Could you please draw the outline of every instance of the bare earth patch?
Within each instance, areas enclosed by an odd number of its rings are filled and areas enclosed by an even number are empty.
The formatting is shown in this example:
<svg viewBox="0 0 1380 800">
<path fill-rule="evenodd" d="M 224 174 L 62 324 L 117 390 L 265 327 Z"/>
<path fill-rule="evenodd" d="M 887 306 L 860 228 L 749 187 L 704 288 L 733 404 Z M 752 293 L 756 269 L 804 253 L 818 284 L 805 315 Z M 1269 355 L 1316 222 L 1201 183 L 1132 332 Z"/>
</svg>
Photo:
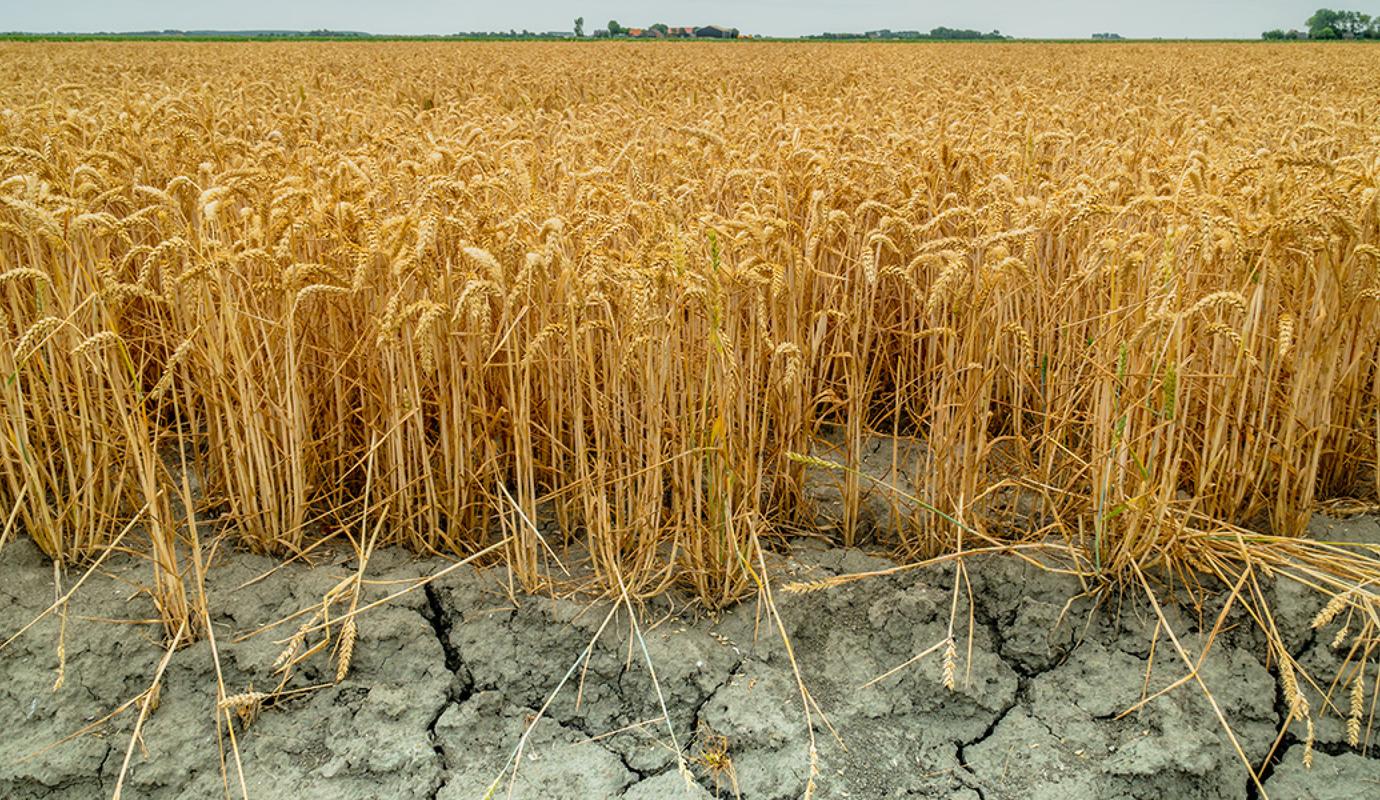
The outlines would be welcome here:
<svg viewBox="0 0 1380 800">
<path fill-rule="evenodd" d="M 246 787 L 253 798 L 481 798 L 500 775 L 499 796 L 546 798 L 629 797 L 800 798 L 809 776 L 808 739 L 799 690 L 778 634 L 756 602 L 745 603 L 711 620 L 662 599 L 648 603 L 641 618 L 646 655 L 622 612 L 614 615 L 584 663 L 580 657 L 609 613 L 608 603 L 507 595 L 503 572 L 462 569 L 361 617 L 353 667 L 338 685 L 329 658 L 310 659 L 289 686 L 325 685 L 266 706 L 248 728 L 236 728 Z M 1004 798 L 1184 797 L 1243 798 L 1258 796 L 1202 693 L 1190 682 L 1124 716 L 1123 711 L 1181 678 L 1184 665 L 1155 632 L 1156 618 L 1142 597 L 1128 593 L 1094 610 L 1075 583 L 1008 556 L 970 560 L 973 607 L 961 591 L 961 629 L 954 690 L 946 689 L 938 652 L 866 688 L 859 688 L 946 637 L 953 571 L 939 567 L 775 598 L 804 679 L 843 745 L 818 718 L 817 797 Z M 138 587 L 146 565 L 113 562 L 84 584 L 67 608 L 59 690 L 59 615 L 52 614 L 0 653 L 0 795 L 11 799 L 109 796 L 124 762 L 138 704 L 102 723 L 101 718 L 147 689 L 163 655 L 154 607 Z M 1313 766 L 1305 769 L 1295 727 L 1274 747 L 1285 710 L 1263 642 L 1249 621 L 1233 610 L 1203 663 L 1203 676 L 1249 758 L 1259 765 L 1275 750 L 1264 788 L 1276 798 L 1354 798 L 1380 793 L 1380 761 L 1346 746 L 1345 715 L 1319 713 Z M 343 556 L 332 563 L 277 569 L 270 559 L 237 553 L 224 557 L 207 579 L 227 693 L 274 688 L 273 662 L 297 623 L 237 641 L 245 633 L 311 605 L 354 566 Z M 210 644 L 203 640 L 171 657 L 157 703 L 134 747 L 123 792 L 131 798 L 213 797 L 225 793 L 213 709 L 217 695 Z M 55 598 L 51 565 L 22 540 L 0 552 L 0 638 L 8 638 Z M 1309 624 L 1320 605 L 1311 594 L 1284 583 L 1275 586 L 1277 622 L 1299 661 L 1325 682 L 1336 657 Z M 865 552 L 804 544 L 771 566 L 776 585 L 890 566 Z M 370 560 L 367 602 L 443 565 L 387 550 Z M 1195 659 L 1217 609 L 1165 603 L 1165 614 Z M 1337 540 L 1380 542 L 1380 520 L 1364 517 L 1343 522 L 1318 519 L 1313 533 Z M 575 664 L 579 665 L 524 742 L 515 777 L 504 771 L 529 723 Z M 645 661 L 655 665 L 675 745 Z M 233 758 L 226 765 L 231 797 L 240 794 Z M 1306 687 L 1315 710 L 1327 708 L 1320 693 Z M 677 746 L 693 781 L 678 770 Z"/>
</svg>

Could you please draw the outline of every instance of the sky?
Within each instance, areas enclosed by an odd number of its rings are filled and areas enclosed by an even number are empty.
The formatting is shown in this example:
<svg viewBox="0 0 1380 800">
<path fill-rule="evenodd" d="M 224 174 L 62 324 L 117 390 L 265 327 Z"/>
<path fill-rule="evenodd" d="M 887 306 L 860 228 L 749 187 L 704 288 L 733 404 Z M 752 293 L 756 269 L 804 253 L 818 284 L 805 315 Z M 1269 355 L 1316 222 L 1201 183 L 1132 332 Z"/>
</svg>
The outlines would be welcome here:
<svg viewBox="0 0 1380 800">
<path fill-rule="evenodd" d="M 179 29 L 329 29 L 391 34 L 441 34 L 479 30 L 571 30 L 575 16 L 584 16 L 587 35 L 614 18 L 626 26 L 708 24 L 724 24 L 752 34 L 789 36 L 830 31 L 860 31 L 883 28 L 928 30 L 937 26 L 1001 31 L 1008 35 L 1037 38 L 1086 37 L 1095 32 L 1115 32 L 1129 38 L 1257 38 L 1263 29 L 1300 27 L 1323 0 L 992 0 L 707 0 L 673 2 L 669 0 L 500 0 L 119 0 L 0 0 L 0 31 L 79 32 Z M 1340 6 L 1380 14 L 1380 0 L 1363 0 L 1359 6 L 1342 2 Z"/>
</svg>

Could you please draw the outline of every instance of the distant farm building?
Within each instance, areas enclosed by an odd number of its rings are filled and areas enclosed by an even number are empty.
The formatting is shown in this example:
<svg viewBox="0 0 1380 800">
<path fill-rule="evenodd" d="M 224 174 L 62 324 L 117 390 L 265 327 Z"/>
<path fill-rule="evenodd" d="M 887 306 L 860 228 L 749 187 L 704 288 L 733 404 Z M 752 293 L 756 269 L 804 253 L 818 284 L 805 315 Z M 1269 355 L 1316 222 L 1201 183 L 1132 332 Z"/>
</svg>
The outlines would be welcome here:
<svg viewBox="0 0 1380 800">
<path fill-rule="evenodd" d="M 615 34 L 606 29 L 597 29 L 594 34 L 596 38 L 615 36 L 625 36 L 629 38 L 644 39 L 679 38 L 706 38 L 725 39 L 741 37 L 739 29 L 716 25 L 700 26 L 683 26 L 671 27 L 658 24 L 652 27 L 623 27 Z"/>
<path fill-rule="evenodd" d="M 736 28 L 728 28 L 716 25 L 710 25 L 696 28 L 693 34 L 699 38 L 738 38 L 741 32 Z"/>
</svg>

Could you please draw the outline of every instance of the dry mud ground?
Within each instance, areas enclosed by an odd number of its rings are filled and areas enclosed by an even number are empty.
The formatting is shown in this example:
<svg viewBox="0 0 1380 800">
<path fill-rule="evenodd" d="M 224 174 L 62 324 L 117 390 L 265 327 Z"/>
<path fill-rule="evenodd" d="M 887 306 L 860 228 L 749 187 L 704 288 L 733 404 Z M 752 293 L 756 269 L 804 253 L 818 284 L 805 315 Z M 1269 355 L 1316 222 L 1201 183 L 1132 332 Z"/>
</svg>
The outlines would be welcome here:
<svg viewBox="0 0 1380 800">
<path fill-rule="evenodd" d="M 783 594 L 781 583 L 889 566 L 860 551 L 804 545 L 775 565 L 778 605 L 805 680 L 847 749 L 816 718 L 820 798 L 1244 798 L 1258 795 L 1200 691 L 1190 683 L 1121 718 L 1121 712 L 1186 672 L 1164 637 L 1151 650 L 1156 618 L 1144 598 L 1129 594 L 1094 611 L 1082 600 L 1065 607 L 1078 585 L 1007 556 L 970 562 L 975 636 L 960 640 L 956 688 L 944 689 L 940 652 L 866 689 L 858 687 L 945 638 L 951 608 L 952 568 L 933 568 L 805 594 Z M 501 572 L 461 569 L 362 617 L 354 667 L 345 681 L 269 707 L 239 736 L 246 785 L 252 798 L 479 798 L 503 769 L 527 724 L 593 638 L 610 606 L 536 597 L 508 598 Z M 751 601 L 713 619 L 697 618 L 663 600 L 644 609 L 643 633 L 676 738 L 672 744 L 641 649 L 621 611 L 597 641 L 588 664 L 556 697 L 524 746 L 516 778 L 495 795 L 525 798 L 698 798 L 740 795 L 751 800 L 801 797 L 808 777 L 807 729 L 794 676 L 779 637 Z M 147 595 L 138 592 L 145 564 L 108 564 L 79 591 L 67 612 L 63 685 L 56 692 L 58 620 L 52 615 L 0 653 L 0 798 L 94 798 L 112 794 L 138 709 L 129 710 L 75 739 L 54 745 L 147 689 L 162 657 Z M 178 650 L 167 665 L 159 703 L 131 756 L 124 797 L 207 798 L 224 795 L 213 713 L 216 685 L 208 642 Z M 313 604 L 353 566 L 344 557 L 311 568 L 287 567 L 244 587 L 276 565 L 266 558 L 234 553 L 210 572 L 208 587 L 227 691 L 272 687 L 272 664 L 293 624 L 237 643 L 237 636 Z M 1203 675 L 1252 761 L 1264 760 L 1281 725 L 1283 705 L 1259 635 L 1235 612 L 1205 660 Z M 1346 748 L 1344 723 L 1334 711 L 1318 720 L 1315 764 L 1302 767 L 1301 725 L 1285 734 L 1264 785 L 1273 799 L 1380 797 L 1380 761 Z M 30 544 L 18 541 L 0 552 L 0 641 L 54 601 L 53 571 Z M 1278 623 L 1301 660 L 1325 682 L 1335 664 L 1330 633 L 1310 630 L 1318 600 L 1290 583 L 1274 586 Z M 399 588 L 384 581 L 427 575 L 441 564 L 387 551 L 370 561 L 369 600 Z M 1165 614 L 1196 659 L 1212 616 L 1166 602 Z M 1380 521 L 1362 517 L 1344 522 L 1317 520 L 1315 535 L 1380 543 Z M 329 682 L 334 668 L 320 657 L 294 679 L 294 686 Z M 691 783 L 676 770 L 676 745 L 690 760 Z M 969 617 L 967 591 L 960 593 L 960 620 Z M 1326 704 L 1310 689 L 1314 710 Z"/>
</svg>

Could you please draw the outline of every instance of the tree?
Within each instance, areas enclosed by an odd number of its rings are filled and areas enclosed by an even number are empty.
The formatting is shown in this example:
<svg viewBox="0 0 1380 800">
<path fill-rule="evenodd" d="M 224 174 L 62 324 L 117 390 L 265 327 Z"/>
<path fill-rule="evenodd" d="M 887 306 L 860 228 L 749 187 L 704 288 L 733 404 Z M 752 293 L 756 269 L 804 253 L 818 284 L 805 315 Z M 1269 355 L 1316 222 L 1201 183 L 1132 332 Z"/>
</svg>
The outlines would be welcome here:
<svg viewBox="0 0 1380 800">
<path fill-rule="evenodd" d="M 1266 31 L 1262 34 L 1262 38 L 1266 40 L 1283 40 L 1287 38 L 1287 34 L 1281 29 L 1274 29 L 1272 30 Z"/>
<path fill-rule="evenodd" d="M 1338 13 L 1330 9 L 1320 8 L 1311 16 L 1305 21 L 1313 38 L 1320 38 L 1320 33 L 1325 29 L 1332 29 L 1332 25 Z"/>
<path fill-rule="evenodd" d="M 584 37 L 584 20 L 582 16 L 574 19 L 574 30 L 576 37 Z"/>
<path fill-rule="evenodd" d="M 1369 15 L 1354 11 L 1340 12 L 1339 24 L 1333 26 L 1344 36 L 1355 38 L 1365 38 L 1371 23 L 1371 19 Z"/>
<path fill-rule="evenodd" d="M 1339 11 L 1331 9 L 1320 8 L 1305 22 L 1309 29 L 1310 38 L 1319 39 L 1354 38 L 1366 38 L 1373 28 L 1371 16 L 1355 11 Z"/>
<path fill-rule="evenodd" d="M 617 36 L 623 33 L 623 27 L 615 20 L 610 20 L 608 23 L 608 31 L 610 36 Z"/>
<path fill-rule="evenodd" d="M 664 23 L 656 23 L 650 26 L 651 29 L 659 31 L 663 36 L 669 33 L 669 27 Z"/>
</svg>

